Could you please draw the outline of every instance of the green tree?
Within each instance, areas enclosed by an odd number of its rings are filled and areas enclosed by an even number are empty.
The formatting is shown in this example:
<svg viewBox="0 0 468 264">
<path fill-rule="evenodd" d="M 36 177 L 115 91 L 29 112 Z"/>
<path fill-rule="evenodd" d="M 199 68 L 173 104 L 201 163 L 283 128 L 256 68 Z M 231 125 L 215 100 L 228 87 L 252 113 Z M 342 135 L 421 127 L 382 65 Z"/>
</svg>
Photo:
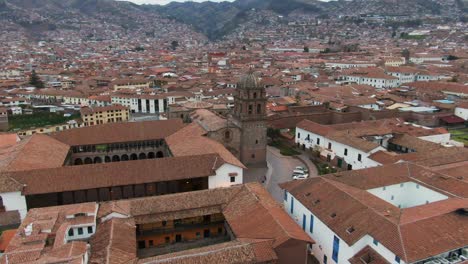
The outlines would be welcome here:
<svg viewBox="0 0 468 264">
<path fill-rule="evenodd" d="M 403 49 L 405 50 L 402 50 L 401 54 L 405 59 L 407 64 L 408 62 L 409 64 L 410 56 L 410 51 L 408 49 Z"/>
<path fill-rule="evenodd" d="M 460 59 L 456 56 L 452 55 L 448 55 L 447 57 L 447 61 L 448 59 L 450 61 Z"/>
<path fill-rule="evenodd" d="M 176 50 L 179 45 L 178 41 L 175 40 L 171 42 L 171 48 L 172 50 Z"/>
<path fill-rule="evenodd" d="M 267 131 L 267 135 L 271 140 L 275 142 L 276 141 L 277 141 L 280 136 L 280 130 L 278 129 L 272 128 L 268 128 Z"/>
<path fill-rule="evenodd" d="M 35 70 L 32 71 L 29 81 L 29 84 L 39 89 L 44 88 L 45 86 L 43 82 L 37 74 Z"/>
</svg>

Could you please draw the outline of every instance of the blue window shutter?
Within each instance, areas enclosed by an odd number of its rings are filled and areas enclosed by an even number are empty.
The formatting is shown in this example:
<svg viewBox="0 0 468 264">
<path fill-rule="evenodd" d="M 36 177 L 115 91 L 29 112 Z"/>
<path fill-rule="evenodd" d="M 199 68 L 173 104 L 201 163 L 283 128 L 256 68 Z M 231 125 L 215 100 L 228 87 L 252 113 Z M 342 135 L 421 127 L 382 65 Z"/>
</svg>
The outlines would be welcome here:
<svg viewBox="0 0 468 264">
<path fill-rule="evenodd" d="M 336 236 L 334 236 L 333 247 L 332 259 L 337 263 L 338 263 L 339 246 L 339 238 Z"/>
<path fill-rule="evenodd" d="M 309 229 L 310 233 L 313 233 L 314 219 L 314 217 L 311 213 L 310 218 L 310 225 Z"/>
<path fill-rule="evenodd" d="M 306 230 L 306 216 L 307 215 L 303 214 L 302 225 L 303 230 Z"/>
<path fill-rule="evenodd" d="M 400 257 L 396 255 L 395 256 L 395 261 L 398 263 L 400 263 Z"/>
<path fill-rule="evenodd" d="M 291 197 L 291 206 L 290 211 L 292 215 L 294 211 L 294 197 Z"/>
</svg>

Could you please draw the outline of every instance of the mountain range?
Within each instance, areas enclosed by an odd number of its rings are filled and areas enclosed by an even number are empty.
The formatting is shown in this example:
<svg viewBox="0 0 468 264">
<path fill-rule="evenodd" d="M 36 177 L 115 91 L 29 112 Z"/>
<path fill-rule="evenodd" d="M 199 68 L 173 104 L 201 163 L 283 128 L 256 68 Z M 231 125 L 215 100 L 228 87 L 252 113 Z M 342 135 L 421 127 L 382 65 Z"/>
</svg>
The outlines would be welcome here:
<svg viewBox="0 0 468 264">
<path fill-rule="evenodd" d="M 138 5 L 128 2 L 109 0 L 0 0 L 0 23 L 4 21 L 33 31 L 50 30 L 75 27 L 83 21 L 113 25 L 124 30 L 130 29 L 147 30 L 149 25 L 164 23 L 182 23 L 206 35 L 209 39 L 216 40 L 233 31 L 241 24 L 251 19 L 247 14 L 251 10 L 267 11 L 282 16 L 291 16 L 296 13 L 303 13 L 334 16 L 341 15 L 354 15 L 366 13 L 379 14 L 407 14 L 411 15 L 438 14 L 446 14 L 451 17 L 455 14 L 466 14 L 468 0 L 344 0 L 325 2 L 314 0 L 237 0 L 233 2 L 204 2 L 200 3 L 192 2 L 179 3 L 175 2 L 163 6 L 157 5 Z"/>
</svg>

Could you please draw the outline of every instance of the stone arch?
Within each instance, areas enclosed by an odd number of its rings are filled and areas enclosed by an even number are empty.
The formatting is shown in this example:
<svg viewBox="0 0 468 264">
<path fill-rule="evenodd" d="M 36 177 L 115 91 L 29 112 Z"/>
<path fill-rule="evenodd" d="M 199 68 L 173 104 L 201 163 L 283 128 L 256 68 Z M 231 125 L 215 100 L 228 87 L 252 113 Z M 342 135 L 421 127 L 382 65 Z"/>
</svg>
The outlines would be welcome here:
<svg viewBox="0 0 468 264">
<path fill-rule="evenodd" d="M 94 163 L 102 163 L 102 158 L 100 157 L 95 157 L 94 159 Z"/>
<path fill-rule="evenodd" d="M 149 152 L 148 155 L 148 159 L 154 159 L 156 156 L 154 152 Z"/>
<path fill-rule="evenodd" d="M 144 153 L 140 153 L 138 157 L 138 159 L 142 160 L 147 158 L 146 154 Z"/>
<path fill-rule="evenodd" d="M 120 157 L 118 155 L 114 155 L 112 158 L 112 162 L 119 162 L 120 161 Z"/>
<path fill-rule="evenodd" d="M 156 154 L 156 158 L 163 158 L 164 157 L 164 153 L 162 151 L 158 151 Z"/>
<path fill-rule="evenodd" d="M 130 155 L 130 160 L 138 160 L 138 158 L 137 154 L 133 153 Z"/>
<path fill-rule="evenodd" d="M 86 157 L 84 160 L 84 164 L 92 164 L 93 162 L 93 161 L 90 157 Z"/>
<path fill-rule="evenodd" d="M 105 156 L 105 163 L 107 163 L 111 162 L 111 158 L 109 156 Z"/>
<path fill-rule="evenodd" d="M 75 158 L 74 165 L 82 165 L 83 163 L 82 159 L 81 158 L 77 158 L 76 160 Z"/>
<path fill-rule="evenodd" d="M 128 161 L 129 160 L 129 156 L 127 154 L 123 154 L 121 158 L 122 161 Z"/>
</svg>

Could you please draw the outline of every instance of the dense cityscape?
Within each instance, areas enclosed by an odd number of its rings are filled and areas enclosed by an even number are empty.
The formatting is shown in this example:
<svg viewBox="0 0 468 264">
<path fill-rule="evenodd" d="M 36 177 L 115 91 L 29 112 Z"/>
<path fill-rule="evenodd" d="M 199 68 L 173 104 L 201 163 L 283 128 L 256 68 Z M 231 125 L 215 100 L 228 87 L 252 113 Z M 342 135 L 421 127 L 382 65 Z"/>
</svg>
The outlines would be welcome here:
<svg viewBox="0 0 468 264">
<path fill-rule="evenodd" d="M 94 263 L 198 263 L 431 264 L 468 264 L 468 0 L 343 0 L 323 2 L 315 0 L 238 0 L 230 2 L 177 2 L 161 5 L 109 0 L 0 0 L 0 263 Z"/>
</svg>

